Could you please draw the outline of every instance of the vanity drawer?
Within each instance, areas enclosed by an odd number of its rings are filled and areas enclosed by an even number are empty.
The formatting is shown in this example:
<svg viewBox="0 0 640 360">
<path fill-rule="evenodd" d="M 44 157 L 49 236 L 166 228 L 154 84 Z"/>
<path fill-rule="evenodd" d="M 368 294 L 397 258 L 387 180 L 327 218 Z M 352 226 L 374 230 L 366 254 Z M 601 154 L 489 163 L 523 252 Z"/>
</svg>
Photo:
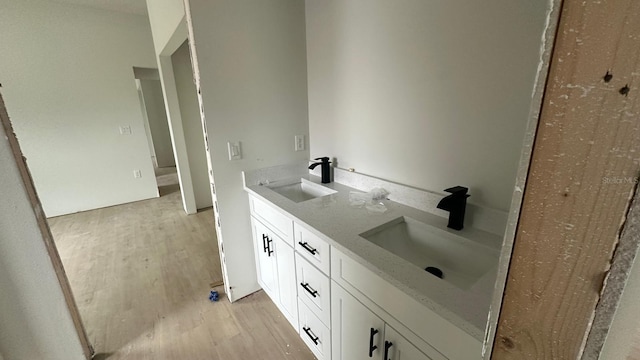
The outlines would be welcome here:
<svg viewBox="0 0 640 360">
<path fill-rule="evenodd" d="M 330 271 L 330 247 L 328 243 L 302 226 L 294 222 L 294 228 L 295 250 L 312 264 L 315 266 L 326 275 L 329 275 Z"/>
<path fill-rule="evenodd" d="M 261 220 L 282 239 L 291 246 L 294 247 L 293 226 L 293 221 L 289 218 L 275 209 L 271 206 L 253 196 L 249 196 L 251 214 Z"/>
<path fill-rule="evenodd" d="M 329 328 L 325 326 L 315 314 L 299 299 L 299 333 L 302 339 L 316 356 L 318 360 L 331 360 L 331 334 Z"/>
<path fill-rule="evenodd" d="M 296 252 L 296 268 L 298 291 L 298 296 L 308 307 L 326 326 L 330 327 L 330 318 L 331 320 L 330 307 L 331 302 L 330 295 L 330 279 L 313 266 L 299 254 Z"/>
</svg>

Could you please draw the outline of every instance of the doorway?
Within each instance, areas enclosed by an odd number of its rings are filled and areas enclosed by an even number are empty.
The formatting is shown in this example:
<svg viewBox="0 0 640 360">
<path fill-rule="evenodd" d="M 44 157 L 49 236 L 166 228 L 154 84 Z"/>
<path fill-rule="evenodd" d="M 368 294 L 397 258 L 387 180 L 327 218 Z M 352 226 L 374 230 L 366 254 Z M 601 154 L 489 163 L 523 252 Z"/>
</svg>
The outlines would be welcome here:
<svg viewBox="0 0 640 360">
<path fill-rule="evenodd" d="M 6 3 L 0 15 L 2 32 L 13 35 L 2 39 L 3 48 L 13 56 L 2 57 L 0 71 L 2 94 L 11 108 L 12 123 L 29 166 L 44 212 L 39 214 L 42 233 L 52 229 L 54 239 L 46 245 L 51 257 L 60 255 L 62 266 L 54 269 L 60 278 L 67 277 L 71 286 L 66 303 L 75 300 L 91 342 L 99 353 L 108 353 L 133 346 L 142 334 L 162 334 L 158 327 L 165 327 L 163 316 L 189 311 L 196 297 L 206 302 L 211 283 L 219 282 L 220 268 L 212 210 L 204 207 L 200 213 L 188 217 L 182 208 L 182 198 L 173 173 L 161 166 L 157 146 L 155 156 L 160 173 L 156 174 L 146 135 L 137 89 L 132 75 L 133 67 L 150 68 L 158 66 L 147 16 L 93 8 L 81 5 L 50 1 Z M 44 282 L 39 274 L 52 262 L 47 259 L 27 268 L 35 272 L 4 272 L 3 284 L 14 284 L 16 289 L 31 282 Z M 3 232 L 2 239 L 9 241 L 18 254 L 33 252 L 33 237 L 15 237 Z M 54 348 L 31 340 L 20 349 L 27 351 L 40 347 L 53 352 Z M 15 303 L 25 307 L 34 303 L 32 295 L 24 298 L 16 297 Z M 16 352 L 8 351 L 2 336 L 0 347 L 6 358 L 15 358 Z M 54 355 L 40 357 L 24 351 L 17 358 L 62 358 Z M 48 287 L 42 285 L 42 291 L 35 296 L 45 298 L 43 310 L 47 309 Z M 8 251 L 3 251 L 0 267 L 9 269 L 14 264 L 5 262 Z M 47 328 L 35 321 L 24 327 L 26 333 L 37 327 Z M 11 329 L 7 334 L 30 339 Z M 39 313 L 24 312 L 33 319 Z M 12 292 L 15 296 L 27 294 L 17 290 Z M 1 287 L 0 293 L 8 293 L 8 287 Z M 157 186 L 156 175 L 164 182 Z M 3 218 L 13 215 L 5 211 Z M 159 112 L 167 113 L 162 105 Z"/>
</svg>

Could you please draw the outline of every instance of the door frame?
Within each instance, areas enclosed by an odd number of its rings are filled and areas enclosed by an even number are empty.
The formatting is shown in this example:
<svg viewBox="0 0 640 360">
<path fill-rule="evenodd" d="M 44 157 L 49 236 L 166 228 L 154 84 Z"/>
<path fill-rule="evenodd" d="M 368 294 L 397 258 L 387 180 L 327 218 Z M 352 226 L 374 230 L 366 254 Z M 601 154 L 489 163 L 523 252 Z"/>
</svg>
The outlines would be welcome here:
<svg viewBox="0 0 640 360">
<path fill-rule="evenodd" d="M 94 354 L 94 350 L 90 342 L 76 303 L 65 271 L 51 233 L 50 228 L 34 185 L 33 181 L 12 126 L 6 109 L 2 94 L 0 94 L 0 125 L 4 128 L 9 144 L 23 183 L 24 189 L 6 189 L 6 191 L 25 191 L 31 205 L 47 252 L 53 266 L 56 277 L 60 285 L 66 304 L 79 339 L 79 341 L 86 359 L 91 359 Z"/>
<path fill-rule="evenodd" d="M 609 276 L 611 263 L 626 221 L 640 170 L 640 127 L 637 120 L 640 115 L 640 96 L 637 76 L 640 72 L 640 4 L 631 0 L 595 2 L 563 1 L 539 119 L 532 148 L 512 253 L 507 273 L 495 338 L 488 338 L 494 349 L 484 356 L 493 359 L 579 358 L 585 356 L 597 359 L 599 349 L 588 354 L 583 352 L 605 284 L 620 281 Z"/>
</svg>

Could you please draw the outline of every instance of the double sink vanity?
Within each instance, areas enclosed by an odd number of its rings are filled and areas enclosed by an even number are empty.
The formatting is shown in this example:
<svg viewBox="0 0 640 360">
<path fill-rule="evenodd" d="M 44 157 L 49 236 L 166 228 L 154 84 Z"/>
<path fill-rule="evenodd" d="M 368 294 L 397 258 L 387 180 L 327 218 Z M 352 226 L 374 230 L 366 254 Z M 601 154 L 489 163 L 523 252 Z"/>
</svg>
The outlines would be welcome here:
<svg viewBox="0 0 640 360">
<path fill-rule="evenodd" d="M 481 359 L 484 332 L 500 253 L 503 214 L 470 205 L 465 228 L 459 231 L 447 228 L 447 216 L 434 205 L 442 195 L 416 189 L 340 169 L 334 169 L 334 183 L 320 184 L 320 177 L 308 172 L 308 162 L 244 172 L 244 185 L 249 197 L 258 281 L 318 359 L 346 360 L 369 359 L 396 360 Z M 350 200 L 350 193 L 371 191 L 375 186 L 389 190 L 388 199 L 374 201 L 384 210 L 374 212 L 363 206 L 355 206 Z"/>
</svg>

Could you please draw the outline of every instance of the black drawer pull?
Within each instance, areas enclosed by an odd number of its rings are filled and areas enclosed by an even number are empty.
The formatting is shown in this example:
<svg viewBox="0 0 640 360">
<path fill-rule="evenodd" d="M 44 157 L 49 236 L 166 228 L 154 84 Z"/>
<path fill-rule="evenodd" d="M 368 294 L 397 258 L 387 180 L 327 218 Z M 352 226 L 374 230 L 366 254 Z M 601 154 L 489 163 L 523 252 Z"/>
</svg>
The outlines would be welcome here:
<svg viewBox="0 0 640 360">
<path fill-rule="evenodd" d="M 298 242 L 302 247 L 313 255 L 316 255 L 317 251 L 317 249 L 313 248 L 310 246 L 309 246 L 307 242 Z"/>
<path fill-rule="evenodd" d="M 274 252 L 271 248 L 271 244 L 273 240 L 274 239 L 271 239 L 267 237 L 267 246 L 268 256 L 270 257 L 273 252 Z"/>
<path fill-rule="evenodd" d="M 385 347 L 383 360 L 389 360 L 389 350 L 393 345 L 393 343 L 385 340 Z"/>
<path fill-rule="evenodd" d="M 374 352 L 377 348 L 377 345 L 374 345 L 374 337 L 378 332 L 378 330 L 373 328 L 371 328 L 370 331 L 370 336 L 369 353 L 369 357 L 372 358 L 373 356 L 373 350 Z"/>
<path fill-rule="evenodd" d="M 267 252 L 268 248 L 268 246 L 266 240 L 268 240 L 268 235 L 264 234 L 262 234 L 263 246 L 263 252 Z"/>
<path fill-rule="evenodd" d="M 317 291 L 310 287 L 308 283 L 300 283 L 301 286 L 311 295 L 315 298 L 317 297 L 318 291 Z"/>
<path fill-rule="evenodd" d="M 313 341 L 315 345 L 318 345 L 319 343 L 319 338 L 316 336 L 310 331 L 311 329 L 307 327 L 303 327 L 304 332 L 306 333 L 309 338 Z"/>
</svg>

